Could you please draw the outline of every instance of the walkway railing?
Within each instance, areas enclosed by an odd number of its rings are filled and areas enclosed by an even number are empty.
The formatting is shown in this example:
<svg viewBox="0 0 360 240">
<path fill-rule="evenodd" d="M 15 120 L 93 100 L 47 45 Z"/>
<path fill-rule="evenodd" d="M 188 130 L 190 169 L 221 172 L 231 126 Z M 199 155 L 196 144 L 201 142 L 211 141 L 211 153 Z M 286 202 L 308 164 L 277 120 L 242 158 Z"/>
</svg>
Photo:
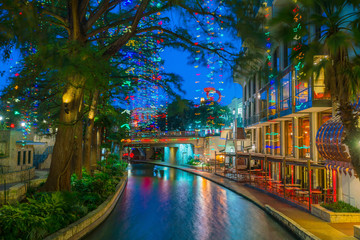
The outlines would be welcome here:
<svg viewBox="0 0 360 240">
<path fill-rule="evenodd" d="M 131 133 L 130 136 L 132 138 L 145 138 L 152 137 L 152 138 L 159 137 L 157 138 L 164 137 L 199 137 L 216 136 L 221 134 L 211 133 L 206 133 L 195 131 L 168 131 L 166 132 L 139 132 Z"/>
<path fill-rule="evenodd" d="M 53 146 L 48 146 L 42 154 L 34 154 L 33 165 L 34 165 L 36 169 L 37 168 L 39 167 L 39 164 L 43 163 L 53 151 Z"/>
</svg>

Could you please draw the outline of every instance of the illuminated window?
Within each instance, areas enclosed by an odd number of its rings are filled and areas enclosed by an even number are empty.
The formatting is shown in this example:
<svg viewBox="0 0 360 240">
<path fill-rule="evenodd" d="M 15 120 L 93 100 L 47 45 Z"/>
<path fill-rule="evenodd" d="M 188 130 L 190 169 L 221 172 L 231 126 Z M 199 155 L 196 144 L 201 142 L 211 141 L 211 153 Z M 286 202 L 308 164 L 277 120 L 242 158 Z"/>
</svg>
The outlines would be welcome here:
<svg viewBox="0 0 360 240">
<path fill-rule="evenodd" d="M 276 114 L 277 110 L 277 90 L 274 84 L 270 87 L 269 92 L 269 115 L 271 116 Z"/>
<path fill-rule="evenodd" d="M 267 92 L 266 90 L 264 91 L 260 94 L 260 106 L 261 104 L 260 118 L 262 119 L 268 117 L 266 116 L 267 112 Z"/>
<path fill-rule="evenodd" d="M 290 108 L 290 85 L 291 75 L 292 74 L 288 73 L 281 79 L 281 90 L 280 95 L 281 93 L 280 100 L 280 106 L 281 112 Z"/>
<path fill-rule="evenodd" d="M 309 79 L 302 79 L 302 75 L 301 77 L 298 72 L 296 72 L 295 91 L 295 103 L 296 101 L 295 109 L 296 111 L 300 111 L 309 107 L 308 102 L 309 104 Z"/>
</svg>

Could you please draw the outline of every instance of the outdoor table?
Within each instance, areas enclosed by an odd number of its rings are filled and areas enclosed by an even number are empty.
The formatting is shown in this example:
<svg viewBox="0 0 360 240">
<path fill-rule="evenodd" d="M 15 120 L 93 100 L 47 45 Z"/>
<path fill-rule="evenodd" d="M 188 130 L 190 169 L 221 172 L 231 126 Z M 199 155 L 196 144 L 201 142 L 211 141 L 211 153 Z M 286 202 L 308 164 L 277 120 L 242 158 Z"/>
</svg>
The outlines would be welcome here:
<svg viewBox="0 0 360 240">
<path fill-rule="evenodd" d="M 319 190 L 312 190 L 312 194 L 320 194 L 323 193 Z"/>
</svg>

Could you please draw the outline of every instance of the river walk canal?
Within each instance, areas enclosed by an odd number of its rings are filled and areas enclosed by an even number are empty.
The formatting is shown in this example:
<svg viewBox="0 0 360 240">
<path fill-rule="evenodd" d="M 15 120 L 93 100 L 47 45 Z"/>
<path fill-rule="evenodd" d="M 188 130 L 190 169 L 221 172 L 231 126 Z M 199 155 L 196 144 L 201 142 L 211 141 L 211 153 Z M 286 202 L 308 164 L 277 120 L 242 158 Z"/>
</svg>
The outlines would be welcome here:
<svg viewBox="0 0 360 240">
<path fill-rule="evenodd" d="M 111 214 L 100 226 L 84 238 L 88 240 L 111 240 L 119 239 L 140 240 L 155 239 L 174 240 L 181 239 L 198 240 L 217 239 L 221 240 L 234 239 L 255 240 L 267 239 L 272 240 L 295 239 L 295 237 L 258 207 L 242 197 L 218 185 L 199 176 L 172 168 L 143 164 L 132 164 L 127 185 L 122 196 Z"/>
</svg>

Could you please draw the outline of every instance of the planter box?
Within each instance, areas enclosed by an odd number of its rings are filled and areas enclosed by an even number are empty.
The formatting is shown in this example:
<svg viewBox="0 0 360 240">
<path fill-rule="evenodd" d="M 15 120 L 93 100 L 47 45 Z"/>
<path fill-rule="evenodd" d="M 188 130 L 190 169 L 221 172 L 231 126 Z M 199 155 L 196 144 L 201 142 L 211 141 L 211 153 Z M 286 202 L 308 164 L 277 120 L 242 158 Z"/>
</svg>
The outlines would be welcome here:
<svg viewBox="0 0 360 240">
<path fill-rule="evenodd" d="M 335 223 L 339 223 L 356 222 L 360 222 L 360 213 L 347 213 L 333 212 L 324 208 L 319 205 L 312 205 L 311 209 L 311 213 L 316 216 L 328 222 Z"/>
</svg>

